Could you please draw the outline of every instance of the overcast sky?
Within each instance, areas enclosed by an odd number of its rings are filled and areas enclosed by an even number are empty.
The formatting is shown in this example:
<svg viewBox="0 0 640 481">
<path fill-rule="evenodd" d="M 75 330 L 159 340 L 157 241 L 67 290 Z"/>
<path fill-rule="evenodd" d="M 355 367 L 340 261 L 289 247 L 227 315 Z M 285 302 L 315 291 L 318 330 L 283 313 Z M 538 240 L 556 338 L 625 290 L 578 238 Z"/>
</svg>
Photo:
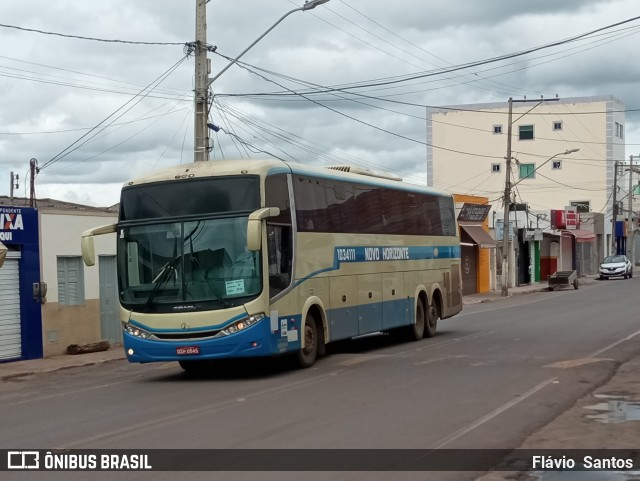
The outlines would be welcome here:
<svg viewBox="0 0 640 481">
<path fill-rule="evenodd" d="M 640 66 L 637 60 L 640 20 L 631 21 L 574 42 L 498 62 L 436 75 L 438 70 L 500 56 L 559 41 L 640 16 L 638 0 L 333 0 L 310 11 L 296 12 L 284 20 L 243 58 L 248 68 L 232 67 L 212 86 L 215 97 L 210 120 L 223 129 L 213 136 L 212 159 L 277 157 L 315 165 L 350 164 L 394 172 L 413 182 L 426 183 L 425 107 L 483 102 L 506 102 L 508 98 L 613 95 L 626 105 L 626 156 L 640 154 L 640 116 L 631 110 L 640 109 Z M 37 196 L 102 206 L 118 203 L 120 187 L 127 179 L 158 168 L 193 161 L 193 57 L 185 58 L 182 45 L 141 45 L 99 42 L 30 32 L 8 26 L 79 36 L 139 42 L 186 43 L 195 39 L 195 0 L 25 0 L 2 3 L 0 16 L 0 78 L 0 195 L 9 195 L 9 171 L 20 175 L 18 196 L 25 196 L 29 160 L 34 157 L 43 168 L 36 181 Z M 207 40 L 222 55 L 235 57 L 285 13 L 303 4 L 301 0 L 211 0 L 207 6 Z M 424 75 L 418 79 L 373 87 L 368 84 L 414 75 Z M 228 62 L 219 55 L 210 54 L 213 76 Z M 324 87 L 359 85 L 359 89 L 318 93 Z M 89 130 L 104 121 L 99 130 Z"/>
</svg>

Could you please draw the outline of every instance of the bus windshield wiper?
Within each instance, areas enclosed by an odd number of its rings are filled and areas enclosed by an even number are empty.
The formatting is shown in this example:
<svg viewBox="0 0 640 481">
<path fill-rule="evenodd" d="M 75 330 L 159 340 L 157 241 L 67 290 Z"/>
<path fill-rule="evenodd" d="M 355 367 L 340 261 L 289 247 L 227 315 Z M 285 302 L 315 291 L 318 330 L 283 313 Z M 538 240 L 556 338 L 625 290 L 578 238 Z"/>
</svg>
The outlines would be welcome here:
<svg viewBox="0 0 640 481">
<path fill-rule="evenodd" d="M 175 265 L 179 257 L 175 257 L 166 264 L 161 273 L 156 279 L 157 281 L 154 286 L 145 304 L 145 312 L 150 312 L 151 307 L 154 299 L 160 292 L 164 290 L 164 286 L 171 277 L 174 272 L 175 274 Z"/>
</svg>

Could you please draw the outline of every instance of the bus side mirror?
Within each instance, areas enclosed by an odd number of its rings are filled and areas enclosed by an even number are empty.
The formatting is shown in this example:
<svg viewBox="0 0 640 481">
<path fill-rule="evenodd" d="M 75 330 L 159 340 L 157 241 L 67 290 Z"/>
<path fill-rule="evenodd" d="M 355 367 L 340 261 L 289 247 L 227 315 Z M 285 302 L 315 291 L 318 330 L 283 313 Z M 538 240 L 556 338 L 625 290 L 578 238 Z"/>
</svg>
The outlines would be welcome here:
<svg viewBox="0 0 640 481">
<path fill-rule="evenodd" d="M 250 251 L 257 251 L 261 249 L 262 231 L 262 220 L 271 217 L 277 217 L 280 213 L 280 209 L 276 207 L 270 208 L 263 208 L 255 211 L 249 215 L 247 227 L 247 246 Z"/>
<path fill-rule="evenodd" d="M 81 240 L 81 247 L 82 257 L 84 262 L 86 266 L 95 266 L 95 257 L 94 240 L 92 235 L 90 236 L 83 236 Z"/>
<path fill-rule="evenodd" d="M 81 244 L 81 249 L 83 260 L 86 266 L 95 266 L 95 254 L 94 241 L 93 237 L 96 235 L 101 235 L 116 232 L 116 224 L 111 224 L 86 230 L 82 235 Z"/>
</svg>

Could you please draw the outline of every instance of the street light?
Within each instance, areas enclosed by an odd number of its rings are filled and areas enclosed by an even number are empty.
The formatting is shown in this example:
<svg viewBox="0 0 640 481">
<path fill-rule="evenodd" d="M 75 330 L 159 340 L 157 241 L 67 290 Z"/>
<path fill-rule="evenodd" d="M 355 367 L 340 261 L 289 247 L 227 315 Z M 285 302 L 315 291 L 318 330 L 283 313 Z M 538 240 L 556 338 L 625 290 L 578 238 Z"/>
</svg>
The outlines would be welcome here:
<svg viewBox="0 0 640 481">
<path fill-rule="evenodd" d="M 209 152 L 208 120 L 209 110 L 208 88 L 216 80 L 273 29 L 288 16 L 294 12 L 311 10 L 317 6 L 327 2 L 330 0 L 307 0 L 303 6 L 293 9 L 285 14 L 236 57 L 232 60 L 213 78 L 207 79 L 208 73 L 208 64 L 206 44 L 206 11 L 205 7 L 209 0 L 205 1 L 199 0 L 196 3 L 196 51 L 195 74 L 194 137 L 194 161 L 207 161 Z"/>
<path fill-rule="evenodd" d="M 312 0 L 304 2 L 306 3 L 301 7 L 293 9 L 286 13 L 269 28 L 236 57 L 232 60 L 216 75 L 208 81 L 208 87 L 223 74 L 227 70 L 233 65 L 245 54 L 272 30 L 288 16 L 298 11 L 305 11 L 314 9 L 317 6 L 328 2 L 330 0 Z"/>
<path fill-rule="evenodd" d="M 511 185 L 508 179 L 505 190 L 504 205 L 503 228 L 503 242 L 502 265 L 501 296 L 505 297 L 508 296 L 509 270 L 509 255 L 508 251 L 509 239 L 508 233 L 510 205 L 511 190 L 526 178 L 528 178 L 542 167 L 555 158 L 561 155 L 567 155 L 580 151 L 579 147 L 555 154 L 544 162 L 525 177 Z M 509 175 L 510 169 L 510 160 L 508 157 L 507 162 L 508 168 L 507 170 Z M 507 151 L 510 152 L 510 144 Z"/>
<path fill-rule="evenodd" d="M 555 154 L 551 157 L 545 161 L 532 171 L 528 176 L 521 179 L 518 182 L 514 183 L 512 187 L 516 186 L 517 185 L 523 180 L 524 180 L 530 176 L 555 158 L 561 155 L 568 155 L 579 151 L 581 149 L 577 148 L 566 150 L 563 152 Z"/>
</svg>

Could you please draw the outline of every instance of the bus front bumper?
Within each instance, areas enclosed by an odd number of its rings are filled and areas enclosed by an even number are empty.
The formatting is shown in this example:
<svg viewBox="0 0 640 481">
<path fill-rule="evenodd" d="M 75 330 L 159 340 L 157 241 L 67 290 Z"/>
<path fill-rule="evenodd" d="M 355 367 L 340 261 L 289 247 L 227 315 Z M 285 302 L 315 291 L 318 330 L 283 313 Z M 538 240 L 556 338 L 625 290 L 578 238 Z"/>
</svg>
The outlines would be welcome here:
<svg viewBox="0 0 640 481">
<path fill-rule="evenodd" d="M 266 356 L 275 354 L 272 348 L 272 336 L 268 329 L 269 324 L 267 320 L 249 328 L 245 331 L 226 336 L 205 339 L 187 340 L 168 340 L 144 339 L 135 336 L 125 331 L 123 335 L 124 348 L 129 362 L 136 363 L 177 361 L 188 360 L 192 361 L 231 358 L 253 357 Z"/>
</svg>

